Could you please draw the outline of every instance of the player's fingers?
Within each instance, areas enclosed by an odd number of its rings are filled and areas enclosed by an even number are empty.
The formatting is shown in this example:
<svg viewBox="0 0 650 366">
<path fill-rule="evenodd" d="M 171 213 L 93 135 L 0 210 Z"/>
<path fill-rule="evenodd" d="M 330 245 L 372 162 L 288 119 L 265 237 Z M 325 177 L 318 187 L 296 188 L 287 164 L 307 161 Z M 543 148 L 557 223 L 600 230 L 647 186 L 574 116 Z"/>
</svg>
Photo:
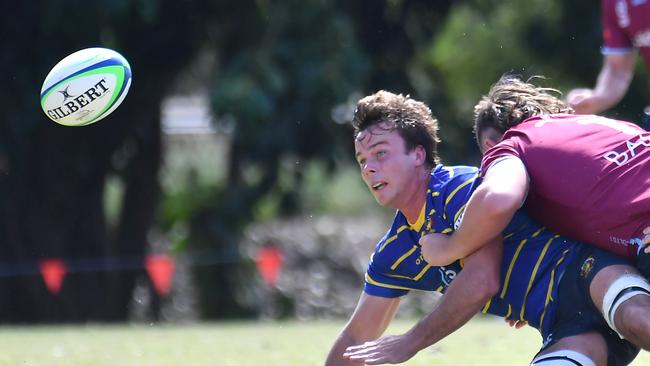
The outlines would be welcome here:
<svg viewBox="0 0 650 366">
<path fill-rule="evenodd" d="M 367 352 L 363 353 L 359 353 L 347 355 L 347 357 L 345 353 L 343 356 L 352 361 L 359 362 L 363 362 L 367 363 L 368 360 L 373 358 L 377 358 L 378 356 L 377 352 Z"/>
<path fill-rule="evenodd" d="M 366 359 L 365 362 L 366 365 L 377 365 L 384 364 L 389 362 L 390 361 L 385 358 L 387 357 L 376 357 L 378 358 L 374 358 Z"/>
<path fill-rule="evenodd" d="M 391 364 L 402 363 L 409 359 L 409 357 L 406 357 L 398 352 L 396 353 L 392 352 L 388 353 L 389 352 L 378 352 L 373 356 L 365 358 L 365 363 L 368 365 Z"/>
<path fill-rule="evenodd" d="M 650 234 L 645 234 L 645 235 L 641 240 L 642 244 L 646 245 L 649 244 L 650 244 Z"/>
<path fill-rule="evenodd" d="M 345 353 L 353 353 L 360 350 L 369 349 L 372 347 L 376 346 L 376 342 L 370 341 L 359 345 L 349 346 L 346 349 Z"/>
</svg>

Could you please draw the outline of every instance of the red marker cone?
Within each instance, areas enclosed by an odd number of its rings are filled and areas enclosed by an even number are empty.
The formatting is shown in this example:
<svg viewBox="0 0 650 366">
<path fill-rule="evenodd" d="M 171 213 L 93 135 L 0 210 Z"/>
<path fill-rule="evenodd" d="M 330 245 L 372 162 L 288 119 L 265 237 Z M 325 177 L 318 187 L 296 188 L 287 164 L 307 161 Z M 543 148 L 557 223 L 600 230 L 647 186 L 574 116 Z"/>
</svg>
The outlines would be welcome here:
<svg viewBox="0 0 650 366">
<path fill-rule="evenodd" d="M 148 255 L 145 260 L 145 268 L 154 286 L 154 288 L 159 295 L 166 295 L 171 291 L 172 280 L 175 269 L 175 261 L 170 255 Z"/>
<path fill-rule="evenodd" d="M 283 257 L 281 249 L 275 246 L 268 246 L 260 249 L 257 254 L 255 261 L 259 272 L 264 282 L 270 286 L 275 287 L 280 274 L 283 263 Z"/>
<path fill-rule="evenodd" d="M 44 281 L 47 288 L 50 293 L 54 294 L 58 294 L 61 288 L 63 280 L 67 272 L 67 268 L 65 264 L 62 260 L 58 259 L 49 259 L 43 260 L 39 263 L 39 268 Z"/>
</svg>

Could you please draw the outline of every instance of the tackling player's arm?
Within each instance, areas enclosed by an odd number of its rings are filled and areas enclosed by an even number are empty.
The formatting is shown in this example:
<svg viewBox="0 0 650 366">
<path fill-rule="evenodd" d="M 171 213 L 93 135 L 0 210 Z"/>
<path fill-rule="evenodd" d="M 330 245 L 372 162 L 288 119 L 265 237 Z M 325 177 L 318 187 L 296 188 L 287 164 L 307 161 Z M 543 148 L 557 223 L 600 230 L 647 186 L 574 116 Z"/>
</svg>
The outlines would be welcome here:
<svg viewBox="0 0 650 366">
<path fill-rule="evenodd" d="M 516 211 L 520 208 L 526 196 L 528 188 L 528 176 L 524 165 L 518 158 L 508 157 L 492 165 L 487 172 L 482 182 L 474 192 L 468 202 L 460 225 L 452 235 L 428 234 L 420 239 L 424 259 L 433 266 L 439 266 L 446 265 L 467 256 L 488 243 L 500 237 L 502 232 L 511 220 Z"/>
<path fill-rule="evenodd" d="M 350 319 L 337 338 L 328 355 L 325 366 L 359 365 L 341 356 L 347 347 L 376 339 L 384 332 L 393 318 L 399 306 L 400 298 L 386 298 L 374 296 L 362 293 L 356 308 Z"/>
<path fill-rule="evenodd" d="M 405 334 L 397 336 L 387 336 L 371 342 L 367 342 L 361 345 L 348 348 L 344 356 L 357 363 L 364 362 L 369 365 L 389 363 L 400 363 L 409 359 L 421 350 L 437 342 L 458 329 L 474 316 L 498 290 L 502 250 L 501 238 L 495 240 L 467 258 L 464 268 L 455 278 L 434 309 Z"/>
</svg>

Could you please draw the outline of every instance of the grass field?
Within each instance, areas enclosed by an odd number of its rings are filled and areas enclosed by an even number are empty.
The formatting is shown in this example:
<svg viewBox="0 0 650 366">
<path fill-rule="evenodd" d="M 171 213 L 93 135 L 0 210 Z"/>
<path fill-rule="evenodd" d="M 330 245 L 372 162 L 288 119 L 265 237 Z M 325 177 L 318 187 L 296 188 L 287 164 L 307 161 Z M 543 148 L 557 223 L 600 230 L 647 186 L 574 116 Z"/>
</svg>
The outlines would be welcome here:
<svg viewBox="0 0 650 366">
<path fill-rule="evenodd" d="M 311 366 L 322 365 L 333 339 L 343 325 L 341 321 L 323 322 L 293 322 L 207 323 L 184 326 L 161 325 L 79 326 L 0 327 L 0 365 L 24 365 L 125 366 L 130 365 L 147 366 L 195 366 L 213 365 L 218 366 Z M 497 319 L 475 319 L 465 327 L 442 342 L 422 351 L 406 364 L 414 366 L 503 365 L 527 365 L 540 344 L 539 337 L 532 328 L 513 330 Z M 406 330 L 412 322 L 401 320 L 394 323 L 388 331 L 394 333 Z M 650 365 L 650 352 L 641 354 L 632 365 Z"/>
</svg>

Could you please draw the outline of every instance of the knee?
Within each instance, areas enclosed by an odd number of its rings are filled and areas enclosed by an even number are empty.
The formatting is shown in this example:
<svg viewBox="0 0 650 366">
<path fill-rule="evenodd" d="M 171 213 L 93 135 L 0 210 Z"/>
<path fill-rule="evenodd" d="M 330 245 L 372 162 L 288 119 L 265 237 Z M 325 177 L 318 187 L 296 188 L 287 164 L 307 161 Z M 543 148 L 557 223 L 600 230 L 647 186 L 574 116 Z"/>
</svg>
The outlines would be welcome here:
<svg viewBox="0 0 650 366">
<path fill-rule="evenodd" d="M 650 296 L 640 295 L 630 299 L 622 305 L 616 315 L 615 322 L 617 328 L 619 332 L 624 338 L 641 347 L 647 350 L 650 350 Z"/>
</svg>

